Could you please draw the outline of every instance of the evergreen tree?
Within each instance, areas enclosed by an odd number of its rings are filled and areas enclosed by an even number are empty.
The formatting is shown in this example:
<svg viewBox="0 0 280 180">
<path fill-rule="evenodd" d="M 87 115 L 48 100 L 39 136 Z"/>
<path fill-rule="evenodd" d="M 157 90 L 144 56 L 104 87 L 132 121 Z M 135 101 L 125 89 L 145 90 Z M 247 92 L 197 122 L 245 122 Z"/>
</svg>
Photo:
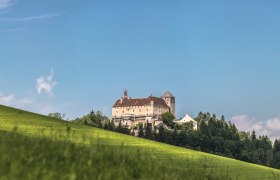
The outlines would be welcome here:
<svg viewBox="0 0 280 180">
<path fill-rule="evenodd" d="M 116 131 L 122 133 L 122 125 L 121 120 L 120 120 L 116 129 Z"/>
<path fill-rule="evenodd" d="M 206 124 L 205 120 L 202 120 L 200 124 L 199 125 L 199 129 L 201 133 L 209 137 L 210 137 L 207 124 Z"/>
<path fill-rule="evenodd" d="M 108 126 L 108 130 L 110 130 L 114 131 L 115 129 L 115 125 L 113 121 L 109 121 L 107 128 Z"/>
<path fill-rule="evenodd" d="M 253 131 L 251 137 L 252 141 L 256 141 L 256 134 L 254 130 Z"/>
<path fill-rule="evenodd" d="M 108 130 L 109 129 L 109 125 L 108 124 L 110 123 L 105 122 L 104 126 L 103 127 L 103 128 Z"/>
<path fill-rule="evenodd" d="M 152 139 L 150 140 L 154 139 L 152 127 L 152 124 L 147 122 L 145 128 L 145 133 L 144 137 L 147 139 Z"/>
<path fill-rule="evenodd" d="M 143 138 L 144 137 L 144 133 L 143 124 L 141 124 L 143 123 L 139 124 L 139 128 L 138 137 Z"/>
<path fill-rule="evenodd" d="M 222 115 L 221 120 L 221 121 L 225 122 L 225 118 L 224 115 Z"/>
<path fill-rule="evenodd" d="M 275 168 L 280 168 L 280 140 L 278 140 L 276 139 L 274 143 L 273 152 L 273 159 L 272 166 Z"/>
<path fill-rule="evenodd" d="M 163 126 L 160 126 L 159 128 L 159 132 L 157 136 L 157 140 L 161 142 L 165 142 L 166 137 L 165 130 Z"/>
</svg>

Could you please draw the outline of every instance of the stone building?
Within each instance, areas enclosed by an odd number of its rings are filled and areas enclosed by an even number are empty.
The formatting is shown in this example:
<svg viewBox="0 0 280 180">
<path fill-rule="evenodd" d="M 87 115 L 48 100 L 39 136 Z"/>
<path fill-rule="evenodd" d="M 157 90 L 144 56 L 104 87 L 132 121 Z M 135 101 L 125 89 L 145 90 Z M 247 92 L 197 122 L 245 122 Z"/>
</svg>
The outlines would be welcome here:
<svg viewBox="0 0 280 180">
<path fill-rule="evenodd" d="M 124 92 L 124 96 L 116 101 L 112 108 L 112 119 L 117 126 L 120 121 L 122 125 L 125 125 L 132 129 L 133 128 L 140 123 L 144 124 L 148 122 L 155 126 L 156 126 L 162 123 L 161 118 L 161 114 L 168 112 L 173 113 L 175 117 L 176 110 L 175 107 L 175 98 L 170 92 L 166 92 L 163 96 L 159 97 L 150 96 L 146 98 L 132 98 L 128 97 L 128 93 L 126 89 Z"/>
</svg>

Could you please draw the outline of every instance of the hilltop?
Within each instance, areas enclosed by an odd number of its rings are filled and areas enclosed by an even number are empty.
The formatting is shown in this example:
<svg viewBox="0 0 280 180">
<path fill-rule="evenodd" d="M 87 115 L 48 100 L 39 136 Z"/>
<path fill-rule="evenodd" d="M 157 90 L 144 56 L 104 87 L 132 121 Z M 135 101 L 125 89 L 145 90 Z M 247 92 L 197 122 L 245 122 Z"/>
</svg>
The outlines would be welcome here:
<svg viewBox="0 0 280 180">
<path fill-rule="evenodd" d="M 141 179 L 247 179 L 280 179 L 280 171 L 275 169 L 243 162 L 174 146 L 130 136 L 87 126 L 72 123 L 0 105 L 0 179 L 36 179 L 40 178 L 57 179 L 130 179 L 134 178 Z"/>
</svg>

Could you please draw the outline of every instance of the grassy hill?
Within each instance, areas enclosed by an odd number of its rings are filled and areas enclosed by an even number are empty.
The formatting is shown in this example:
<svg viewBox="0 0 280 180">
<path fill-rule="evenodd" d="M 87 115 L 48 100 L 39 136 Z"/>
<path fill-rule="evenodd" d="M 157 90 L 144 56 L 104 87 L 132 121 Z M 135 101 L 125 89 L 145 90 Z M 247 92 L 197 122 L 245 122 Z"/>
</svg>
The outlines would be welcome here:
<svg viewBox="0 0 280 180">
<path fill-rule="evenodd" d="M 280 170 L 273 169 L 226 158 L 169 145 L 129 136 L 108 131 L 76 124 L 69 123 L 48 117 L 3 106 L 0 106 L 0 179 L 280 179 Z"/>
</svg>

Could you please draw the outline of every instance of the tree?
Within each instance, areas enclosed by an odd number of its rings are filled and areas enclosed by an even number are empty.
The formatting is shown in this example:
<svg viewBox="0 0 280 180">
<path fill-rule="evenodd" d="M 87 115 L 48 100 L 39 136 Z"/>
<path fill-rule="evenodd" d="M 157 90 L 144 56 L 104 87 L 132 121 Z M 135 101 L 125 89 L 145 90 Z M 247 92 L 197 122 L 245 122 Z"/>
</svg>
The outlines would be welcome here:
<svg viewBox="0 0 280 180">
<path fill-rule="evenodd" d="M 115 129 L 115 125 L 113 121 L 114 120 L 110 121 L 109 121 L 107 126 L 108 130 L 110 130 L 114 131 Z"/>
<path fill-rule="evenodd" d="M 163 113 L 161 116 L 164 124 L 166 124 L 168 127 L 173 128 L 174 128 L 175 124 L 174 120 L 175 118 L 173 114 L 169 112 L 165 112 L 167 113 Z"/>
<path fill-rule="evenodd" d="M 121 133 L 122 131 L 122 124 L 120 120 L 116 129 L 116 131 Z"/>
<path fill-rule="evenodd" d="M 179 144 L 178 132 L 177 127 L 175 127 L 172 133 L 172 144 L 177 145 Z"/>
<path fill-rule="evenodd" d="M 186 132 L 189 132 L 193 131 L 194 127 L 192 120 L 191 122 L 183 123 L 182 125 L 176 124 L 176 125 L 174 129 L 177 128 L 179 131 L 180 129 Z"/>
<path fill-rule="evenodd" d="M 91 125 L 92 124 L 94 126 L 102 128 L 105 119 L 108 120 L 106 116 L 102 116 L 104 115 L 99 111 L 96 112 L 96 113 L 93 111 L 91 111 L 89 115 L 89 120 Z"/>
<path fill-rule="evenodd" d="M 272 166 L 275 168 L 280 168 L 280 140 L 278 140 L 276 139 L 274 143 L 273 152 L 273 159 Z"/>
<path fill-rule="evenodd" d="M 218 154 L 220 154 L 224 153 L 224 139 L 221 137 L 215 136 L 211 138 L 211 147 L 212 151 Z"/>
<path fill-rule="evenodd" d="M 207 124 L 206 123 L 203 119 L 199 125 L 199 129 L 201 133 L 208 136 L 209 138 L 210 136 Z"/>
<path fill-rule="evenodd" d="M 89 114 L 85 115 L 84 116 L 80 118 L 76 118 L 73 122 L 84 124 L 89 126 L 93 126 L 101 128 L 105 128 L 104 126 L 106 125 L 106 129 L 107 128 L 109 128 L 109 125 L 111 130 L 112 126 L 112 121 L 111 124 L 109 118 L 102 114 L 102 112 L 98 111 L 97 112 L 91 111 Z"/>
<path fill-rule="evenodd" d="M 240 160 L 247 162 L 250 162 L 250 158 L 249 154 L 247 150 L 242 150 L 240 156 Z"/>
<path fill-rule="evenodd" d="M 140 122 L 139 127 L 138 137 L 143 138 L 144 137 L 144 133 L 143 124 L 141 123 Z"/>
<path fill-rule="evenodd" d="M 222 114 L 221 121 L 225 122 L 225 116 L 223 115 Z"/>
<path fill-rule="evenodd" d="M 253 131 L 251 137 L 252 141 L 255 141 L 256 139 L 256 134 L 254 130 Z"/>
<path fill-rule="evenodd" d="M 163 126 L 163 125 L 159 127 L 159 131 L 157 137 L 157 141 L 162 142 L 164 142 L 166 138 L 165 135 L 165 130 Z"/>
<path fill-rule="evenodd" d="M 62 114 L 58 112 L 54 112 L 56 113 L 49 113 L 48 116 L 54 118 L 61 119 L 62 121 L 65 117 L 65 114 Z"/>
<path fill-rule="evenodd" d="M 145 133 L 144 137 L 147 139 L 152 139 L 150 140 L 154 139 L 153 131 L 152 128 L 152 124 L 147 122 L 145 128 Z"/>
</svg>

